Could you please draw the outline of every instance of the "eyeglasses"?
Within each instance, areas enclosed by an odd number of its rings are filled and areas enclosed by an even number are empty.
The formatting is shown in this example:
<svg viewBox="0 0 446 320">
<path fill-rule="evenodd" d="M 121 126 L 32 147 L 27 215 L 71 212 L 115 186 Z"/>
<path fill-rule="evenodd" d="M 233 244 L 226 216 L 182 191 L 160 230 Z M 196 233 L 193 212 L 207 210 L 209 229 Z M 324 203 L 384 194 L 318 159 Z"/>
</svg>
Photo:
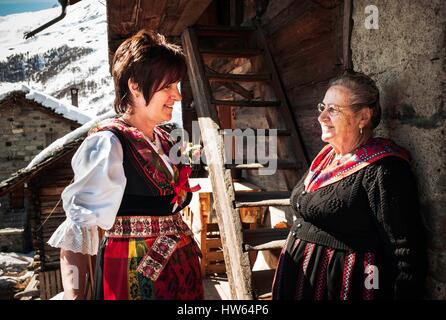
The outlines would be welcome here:
<svg viewBox="0 0 446 320">
<path fill-rule="evenodd" d="M 327 104 L 327 105 L 322 102 L 321 102 L 317 104 L 317 111 L 318 109 L 319 113 L 322 113 L 327 109 L 329 116 L 336 116 L 340 114 L 341 113 L 341 109 L 344 109 L 348 107 L 341 106 L 334 104 L 331 103 Z"/>
</svg>

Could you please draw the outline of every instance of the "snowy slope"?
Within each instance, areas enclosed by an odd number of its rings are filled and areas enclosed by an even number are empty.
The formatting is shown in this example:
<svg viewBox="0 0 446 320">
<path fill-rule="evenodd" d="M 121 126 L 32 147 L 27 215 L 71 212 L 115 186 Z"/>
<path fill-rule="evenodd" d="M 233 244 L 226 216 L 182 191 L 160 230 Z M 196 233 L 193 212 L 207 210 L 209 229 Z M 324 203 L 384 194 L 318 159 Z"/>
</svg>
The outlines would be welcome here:
<svg viewBox="0 0 446 320">
<path fill-rule="evenodd" d="M 16 14 L 0 17 L 0 92 L 6 90 L 7 83 L 16 82 L 23 82 L 35 89 L 58 98 L 65 103 L 71 103 L 69 88 L 74 84 L 80 88 L 79 95 L 79 109 L 96 114 L 102 114 L 111 109 L 114 97 L 113 82 L 109 72 L 107 36 L 107 26 L 105 1 L 91 0 L 83 0 L 67 8 L 67 14 L 65 18 L 39 33 L 31 39 L 25 40 L 23 34 L 36 28 L 59 15 L 61 11 L 60 7 L 34 12 Z M 173 121 L 181 125 L 180 107 L 178 103 L 174 109 Z"/>
</svg>

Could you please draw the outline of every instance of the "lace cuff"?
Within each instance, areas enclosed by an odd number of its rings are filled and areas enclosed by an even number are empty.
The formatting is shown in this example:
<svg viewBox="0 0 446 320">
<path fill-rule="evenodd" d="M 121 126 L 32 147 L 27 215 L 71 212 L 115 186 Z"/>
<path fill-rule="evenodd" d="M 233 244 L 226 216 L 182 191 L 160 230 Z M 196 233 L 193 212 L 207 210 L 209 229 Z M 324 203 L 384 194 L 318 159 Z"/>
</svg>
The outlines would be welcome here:
<svg viewBox="0 0 446 320">
<path fill-rule="evenodd" d="M 96 255 L 98 251 L 99 243 L 98 226 L 80 226 L 74 223 L 70 219 L 66 219 L 56 230 L 48 241 L 48 244 L 53 247 L 61 248 L 67 250 L 77 253 L 92 255 Z"/>
</svg>

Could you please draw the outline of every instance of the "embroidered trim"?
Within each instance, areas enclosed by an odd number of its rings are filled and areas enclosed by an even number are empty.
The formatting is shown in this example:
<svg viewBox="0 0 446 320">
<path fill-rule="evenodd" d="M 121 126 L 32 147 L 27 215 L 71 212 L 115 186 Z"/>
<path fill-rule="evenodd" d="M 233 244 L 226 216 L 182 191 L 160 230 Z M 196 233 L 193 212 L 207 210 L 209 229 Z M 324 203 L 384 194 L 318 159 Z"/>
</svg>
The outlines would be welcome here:
<svg viewBox="0 0 446 320">
<path fill-rule="evenodd" d="M 119 118 L 115 118 L 106 120 L 90 130 L 89 135 L 99 131 L 109 130 L 113 132 L 119 131 L 129 144 L 132 156 L 143 172 L 146 177 L 158 190 L 160 195 L 168 195 L 174 193 L 172 184 L 178 180 L 179 169 L 176 165 L 172 164 L 173 176 L 160 156 L 149 142 L 144 137 L 143 133 L 136 128 L 131 126 Z M 165 154 L 169 154 L 169 150 L 174 144 L 168 133 L 164 132 L 161 128 L 155 127 L 154 132 L 160 139 L 162 149 Z"/>
<path fill-rule="evenodd" d="M 150 278 L 154 282 L 156 281 L 169 260 L 169 259 L 175 250 L 181 238 L 177 237 L 159 236 L 154 242 L 152 246 L 146 254 L 142 259 L 136 270 L 138 272 L 142 273 L 145 277 Z"/>
<path fill-rule="evenodd" d="M 350 252 L 345 259 L 342 284 L 340 298 L 342 300 L 348 300 L 350 292 L 353 272 L 356 255 L 354 252 Z"/>
<path fill-rule="evenodd" d="M 297 284 L 296 296 L 296 300 L 301 300 L 303 296 L 304 283 L 307 270 L 309 263 L 315 247 L 315 243 L 307 243 L 305 248 L 304 255 L 301 267 L 299 270 Z"/>
<path fill-rule="evenodd" d="M 113 238 L 151 237 L 163 236 L 172 235 L 170 236 L 192 235 L 192 231 L 183 220 L 180 213 L 167 216 L 127 216 L 117 217 L 113 226 L 111 229 L 105 232 L 105 236 Z"/>
<path fill-rule="evenodd" d="M 334 249 L 330 248 L 324 248 L 323 257 L 323 258 L 319 267 L 316 283 L 315 295 L 314 296 L 315 300 L 322 300 L 324 297 L 324 293 L 326 288 L 327 282 L 327 270 L 330 263 L 332 259 L 334 253 Z"/>
<path fill-rule="evenodd" d="M 368 265 L 369 266 L 373 266 L 375 262 L 375 257 L 373 253 L 368 252 L 364 254 L 364 270 L 367 270 Z M 374 290 L 373 288 L 369 289 L 366 288 L 364 284 L 363 299 L 366 300 L 373 300 L 374 298 Z M 365 280 L 368 276 L 370 274 L 365 272 L 364 275 Z"/>
<path fill-rule="evenodd" d="M 305 191 L 312 192 L 318 189 L 337 182 L 371 164 L 385 157 L 395 156 L 410 162 L 410 155 L 408 151 L 397 145 L 390 140 L 381 138 L 371 138 L 367 143 L 360 148 L 347 160 L 333 168 L 328 167 L 329 161 L 334 155 L 334 150 L 330 145 L 326 145 L 315 158 L 312 163 L 308 174 L 304 181 Z"/>
</svg>

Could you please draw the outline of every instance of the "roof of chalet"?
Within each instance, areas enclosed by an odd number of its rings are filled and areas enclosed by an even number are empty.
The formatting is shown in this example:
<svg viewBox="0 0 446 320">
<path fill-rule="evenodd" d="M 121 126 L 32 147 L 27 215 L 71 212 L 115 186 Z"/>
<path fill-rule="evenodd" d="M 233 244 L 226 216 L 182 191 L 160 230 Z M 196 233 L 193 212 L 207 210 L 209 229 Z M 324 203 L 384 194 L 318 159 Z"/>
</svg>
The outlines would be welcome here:
<svg viewBox="0 0 446 320">
<path fill-rule="evenodd" d="M 62 102 L 56 98 L 31 88 L 26 85 L 15 85 L 17 86 L 7 87 L 5 92 L 4 89 L 0 91 L 0 103 L 17 92 L 25 93 L 24 94 L 25 99 L 35 102 L 57 115 L 61 116 L 66 119 L 74 121 L 82 125 L 90 121 L 93 117 L 90 113 L 83 111 L 76 107 Z"/>
<path fill-rule="evenodd" d="M 105 119 L 114 117 L 116 114 L 114 110 L 112 110 L 85 123 L 85 124 L 55 141 L 39 153 L 34 158 L 26 167 L 15 172 L 8 178 L 0 182 L 0 196 L 4 195 L 13 189 L 19 184 L 24 183 L 28 181 L 42 170 L 79 146 L 86 136 L 89 130 Z"/>
<path fill-rule="evenodd" d="M 148 28 L 158 32 L 168 37 L 176 37 L 180 36 L 184 29 L 196 23 L 208 7 L 213 2 L 210 0 L 164 0 L 150 1 L 130 0 L 126 1 L 116 0 L 106 0 L 107 14 L 109 53 L 109 62 L 113 61 L 113 55 L 117 48 L 124 40 L 138 31 L 142 28 Z"/>
</svg>

